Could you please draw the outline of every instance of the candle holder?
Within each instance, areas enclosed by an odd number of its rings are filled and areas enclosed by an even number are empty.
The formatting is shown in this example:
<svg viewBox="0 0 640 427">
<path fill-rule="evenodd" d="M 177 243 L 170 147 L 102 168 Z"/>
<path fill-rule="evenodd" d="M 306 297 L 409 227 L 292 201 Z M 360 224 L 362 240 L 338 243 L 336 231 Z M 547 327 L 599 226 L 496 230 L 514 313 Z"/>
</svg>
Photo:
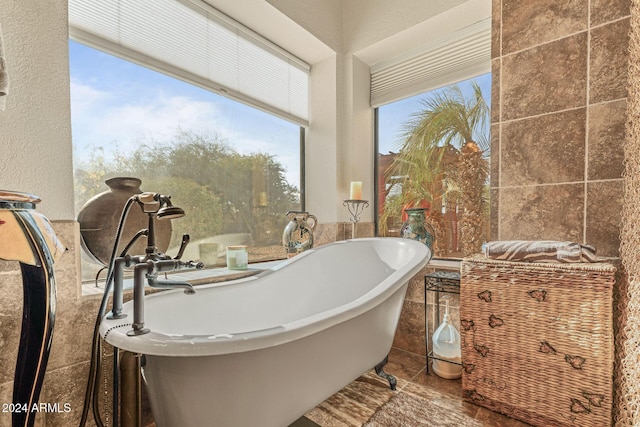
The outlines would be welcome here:
<svg viewBox="0 0 640 427">
<path fill-rule="evenodd" d="M 360 220 L 360 216 L 365 208 L 369 206 L 369 201 L 365 200 L 348 199 L 343 201 L 343 206 L 346 206 L 351 216 L 350 220 L 352 224 L 352 238 L 356 238 L 356 225 Z"/>
</svg>

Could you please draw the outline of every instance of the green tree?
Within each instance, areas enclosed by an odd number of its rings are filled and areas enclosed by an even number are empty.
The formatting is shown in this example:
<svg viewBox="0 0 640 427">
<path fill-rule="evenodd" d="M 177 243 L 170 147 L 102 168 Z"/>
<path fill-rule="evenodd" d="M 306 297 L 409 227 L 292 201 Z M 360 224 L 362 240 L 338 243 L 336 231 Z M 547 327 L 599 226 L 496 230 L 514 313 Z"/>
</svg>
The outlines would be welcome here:
<svg viewBox="0 0 640 427">
<path fill-rule="evenodd" d="M 473 95 L 467 99 L 457 84 L 434 93 L 422 100 L 422 109 L 406 125 L 401 149 L 387 173 L 387 179 L 394 177 L 402 189 L 395 196 L 388 199 L 381 219 L 384 225 L 388 217 L 398 215 L 405 207 L 418 206 L 426 200 L 431 206 L 429 218 L 436 231 L 436 255 L 447 255 L 454 250 L 451 233 L 443 215 L 443 204 L 447 213 L 458 212 L 460 217 L 459 232 L 459 249 L 465 255 L 480 251 L 486 226 L 486 207 L 488 203 L 484 189 L 489 171 L 487 156 L 489 149 L 489 140 L 486 132 L 489 115 L 489 108 L 484 99 L 479 85 L 475 81 L 472 85 Z"/>
<path fill-rule="evenodd" d="M 188 178 L 162 176 L 164 177 L 142 177 L 144 187 L 152 191 L 171 196 L 172 204 L 185 210 L 185 216 L 173 221 L 173 229 L 171 241 L 175 244 L 181 241 L 181 237 L 187 229 L 191 239 L 196 240 L 216 235 L 220 232 L 222 224 L 222 205 L 219 199 L 205 187 Z"/>
<path fill-rule="evenodd" d="M 270 155 L 261 153 L 246 155 L 241 155 L 231 148 L 228 142 L 216 134 L 206 136 L 180 130 L 166 143 L 155 141 L 142 142 L 132 154 L 119 156 L 111 162 L 106 160 L 100 149 L 94 150 L 94 156 L 76 172 L 76 194 L 82 195 L 81 205 L 90 197 L 106 189 L 103 183 L 108 178 L 116 176 L 133 176 L 142 179 L 142 190 L 158 192 L 171 196 L 175 204 L 185 209 L 187 216 L 178 220 L 181 227 L 174 227 L 174 234 L 181 234 L 187 229 L 193 240 L 209 237 L 219 234 L 241 232 L 251 233 L 257 245 L 279 244 L 281 232 L 287 222 L 284 213 L 299 206 L 299 194 L 297 189 L 286 181 L 284 168 Z"/>
<path fill-rule="evenodd" d="M 236 152 L 226 142 L 217 135 L 199 135 L 192 132 L 178 131 L 172 141 L 166 144 L 155 143 L 142 145 L 132 156 L 127 165 L 127 169 L 142 176 L 164 176 L 185 178 L 203 186 L 217 198 L 222 206 L 222 217 L 221 233 L 250 232 L 258 244 L 274 244 L 279 242 L 279 234 L 286 223 L 285 212 L 299 205 L 299 194 L 297 189 L 286 181 L 284 168 L 270 155 L 262 153 L 243 155 Z M 258 233 L 257 229 L 268 225 L 271 232 Z"/>
</svg>

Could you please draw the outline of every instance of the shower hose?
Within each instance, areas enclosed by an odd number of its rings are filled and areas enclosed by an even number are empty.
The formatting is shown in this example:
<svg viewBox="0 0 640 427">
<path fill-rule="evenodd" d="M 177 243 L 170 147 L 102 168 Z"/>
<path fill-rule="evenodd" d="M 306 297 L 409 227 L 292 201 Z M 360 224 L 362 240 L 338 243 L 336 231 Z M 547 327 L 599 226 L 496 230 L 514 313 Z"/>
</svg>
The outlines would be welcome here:
<svg viewBox="0 0 640 427">
<path fill-rule="evenodd" d="M 90 366 L 84 400 L 82 416 L 80 422 L 79 427 L 84 427 L 87 420 L 90 408 L 92 407 L 94 420 L 98 427 L 104 427 L 99 410 L 99 393 L 97 385 L 99 377 L 102 349 L 102 341 L 99 333 L 99 329 L 102 319 L 106 313 L 106 308 L 113 283 L 113 274 L 114 264 L 125 220 L 129 210 L 134 200 L 133 196 L 126 202 L 121 215 L 116 233 L 114 244 L 109 263 L 103 296 L 101 302 L 94 326 L 92 345 Z M 124 250 L 123 257 L 126 253 L 132 242 L 140 236 L 139 232 Z M 117 355 L 118 349 L 114 347 L 114 363 L 117 363 Z M 114 422 L 115 426 L 117 422 L 116 418 L 117 414 L 113 414 Z M 115 392 L 113 398 L 115 408 L 116 400 Z M 117 383 L 114 379 L 114 391 Z"/>
</svg>

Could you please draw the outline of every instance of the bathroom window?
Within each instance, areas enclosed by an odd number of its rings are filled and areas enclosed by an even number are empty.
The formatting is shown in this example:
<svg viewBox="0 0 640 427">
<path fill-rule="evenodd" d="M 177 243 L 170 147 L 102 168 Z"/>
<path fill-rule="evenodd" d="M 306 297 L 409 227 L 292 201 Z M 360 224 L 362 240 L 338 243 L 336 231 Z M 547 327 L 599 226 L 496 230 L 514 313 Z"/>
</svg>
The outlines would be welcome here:
<svg viewBox="0 0 640 427">
<path fill-rule="evenodd" d="M 489 220 L 489 119 L 491 74 L 484 75 L 381 106 L 376 109 L 377 193 L 377 233 L 382 236 L 400 236 L 403 223 L 407 220 L 406 208 L 425 208 L 426 220 L 435 232 L 434 255 L 443 258 L 457 258 L 480 251 L 482 243 L 488 240 Z"/>
<path fill-rule="evenodd" d="M 89 199 L 109 189 L 104 180 L 115 177 L 136 177 L 142 180 L 141 190 L 170 195 L 173 204 L 186 210 L 186 217 L 172 220 L 173 231 L 167 254 L 175 256 L 183 234 L 190 234 L 190 242 L 182 259 L 203 261 L 207 266 L 225 266 L 225 246 L 247 244 L 250 262 L 284 258 L 285 252 L 281 245 L 282 230 L 288 221 L 285 216 L 287 210 L 303 210 L 301 154 L 304 142 L 304 128 L 298 125 L 180 80 L 70 40 L 71 106 L 76 207 L 78 213 Z M 82 270 L 85 281 L 93 280 L 101 267 L 84 256 Z"/>
</svg>

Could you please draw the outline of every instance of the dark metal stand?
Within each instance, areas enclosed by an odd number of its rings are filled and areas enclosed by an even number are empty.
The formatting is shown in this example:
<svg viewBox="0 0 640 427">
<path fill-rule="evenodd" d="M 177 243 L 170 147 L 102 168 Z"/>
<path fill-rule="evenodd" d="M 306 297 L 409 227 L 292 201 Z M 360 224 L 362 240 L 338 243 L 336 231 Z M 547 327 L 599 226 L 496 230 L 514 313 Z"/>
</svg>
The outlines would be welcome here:
<svg viewBox="0 0 640 427">
<path fill-rule="evenodd" d="M 360 220 L 360 216 L 365 208 L 369 206 L 369 202 L 366 200 L 357 200 L 349 199 L 343 201 L 343 206 L 346 206 L 349 212 L 350 216 L 350 220 L 352 224 L 352 233 L 351 238 L 354 239 L 356 238 L 356 230 L 357 224 Z"/>
<path fill-rule="evenodd" d="M 433 355 L 433 350 L 431 347 L 431 342 L 429 330 L 429 318 L 427 310 L 428 305 L 427 296 L 427 292 L 435 292 L 435 299 L 434 303 L 435 313 L 435 321 L 432 330 L 436 330 L 440 323 L 440 293 L 456 294 L 460 294 L 460 272 L 453 272 L 437 271 L 424 276 L 424 297 L 426 344 L 426 374 L 429 374 L 429 362 L 434 359 L 439 360 L 444 360 L 438 358 Z M 447 360 L 445 362 L 458 364 L 458 363 Z"/>
<path fill-rule="evenodd" d="M 388 356 L 386 356 L 379 364 L 374 367 L 376 374 L 381 377 L 385 379 L 389 382 L 390 388 L 392 390 L 396 390 L 397 381 L 395 377 L 385 372 L 384 372 L 383 368 L 388 362 Z"/>
<path fill-rule="evenodd" d="M 48 361 L 55 318 L 55 305 L 56 297 L 53 264 L 53 258 L 42 233 L 29 211 L 25 210 L 11 210 L 17 222 L 21 228 L 31 247 L 37 265 L 32 265 L 20 262 L 23 284 L 24 297 L 21 335 L 14 378 L 13 403 L 15 407 L 21 409 L 12 412 L 12 427 L 24 426 L 29 427 L 34 425 L 38 402 Z M 7 203 L 1 203 L 0 208 L 8 208 Z"/>
</svg>

